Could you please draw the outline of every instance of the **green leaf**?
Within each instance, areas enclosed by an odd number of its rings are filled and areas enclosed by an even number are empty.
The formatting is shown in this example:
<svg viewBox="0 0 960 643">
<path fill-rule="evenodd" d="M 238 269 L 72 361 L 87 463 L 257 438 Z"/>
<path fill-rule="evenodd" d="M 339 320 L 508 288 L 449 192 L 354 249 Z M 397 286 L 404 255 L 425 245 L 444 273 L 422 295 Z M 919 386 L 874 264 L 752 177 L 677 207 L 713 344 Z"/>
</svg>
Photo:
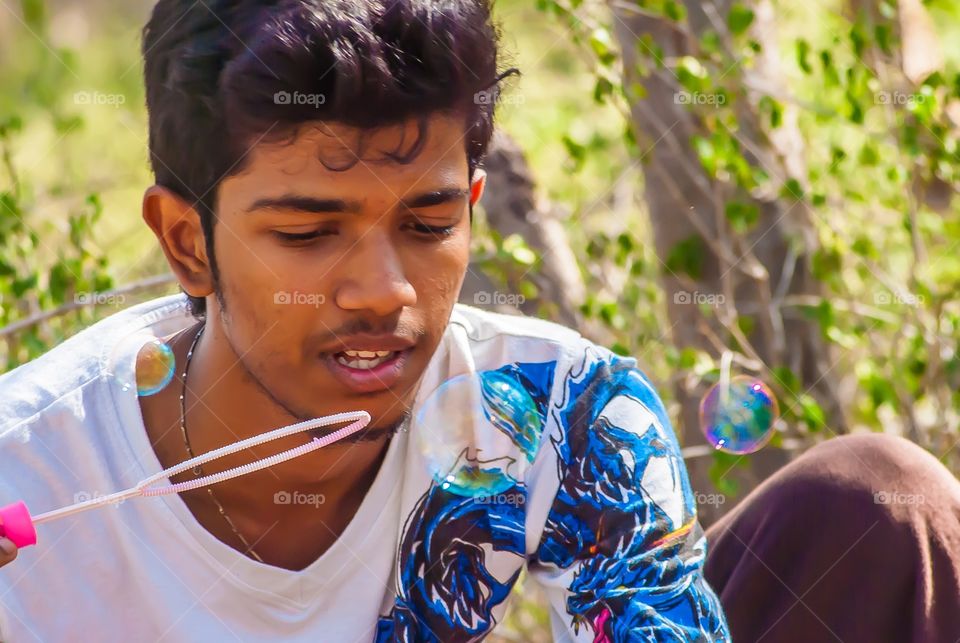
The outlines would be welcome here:
<svg viewBox="0 0 960 643">
<path fill-rule="evenodd" d="M 762 113 L 767 113 L 771 129 L 776 129 L 782 124 L 783 118 L 783 105 L 771 97 L 765 95 L 760 99 L 759 106 Z"/>
<path fill-rule="evenodd" d="M 798 67 L 806 74 L 810 74 L 812 71 L 812 67 L 809 62 L 808 58 L 810 51 L 810 46 L 808 42 L 801 38 L 796 41 L 796 52 Z"/>
<path fill-rule="evenodd" d="M 33 32 L 41 32 L 44 30 L 45 16 L 45 0 L 21 0 L 20 7 L 25 22 Z"/>
<path fill-rule="evenodd" d="M 686 17 L 686 9 L 683 4 L 674 0 L 666 0 L 664 4 L 664 13 L 667 17 L 676 22 L 683 21 Z"/>
<path fill-rule="evenodd" d="M 815 398 L 808 394 L 803 394 L 797 398 L 802 409 L 801 418 L 808 426 L 811 431 L 819 431 L 827 426 L 825 412 Z"/>
<path fill-rule="evenodd" d="M 54 303 L 59 304 L 64 304 L 66 292 L 70 285 L 74 283 L 74 279 L 65 262 L 61 261 L 54 265 L 50 272 L 48 285 L 49 291 Z"/>
<path fill-rule="evenodd" d="M 537 256 L 535 252 L 527 246 L 525 241 L 519 234 L 510 234 L 504 241 L 502 245 L 503 250 L 518 264 L 530 266 L 537 262 Z"/>
<path fill-rule="evenodd" d="M 780 191 L 780 197 L 791 201 L 802 200 L 804 197 L 804 189 L 797 179 L 791 178 L 785 182 Z"/>
<path fill-rule="evenodd" d="M 601 26 L 592 31 L 589 37 L 589 44 L 592 49 L 602 64 L 608 65 L 615 61 L 617 57 L 612 42 L 609 31 Z"/>
<path fill-rule="evenodd" d="M 874 142 L 868 140 L 863 145 L 858 156 L 858 162 L 863 165 L 868 166 L 876 166 L 880 160 L 879 150 Z"/>
<path fill-rule="evenodd" d="M 820 51 L 819 55 L 824 74 L 824 84 L 829 87 L 837 87 L 840 83 L 840 78 L 834 66 L 832 56 L 829 51 L 824 49 Z"/>
<path fill-rule="evenodd" d="M 846 94 L 847 103 L 849 108 L 848 117 L 851 122 L 858 124 L 863 124 L 865 112 L 858 97 L 851 92 L 847 91 Z"/>
<path fill-rule="evenodd" d="M 629 97 L 638 100 L 645 99 L 648 95 L 646 86 L 640 83 L 634 82 L 629 85 L 628 91 Z M 628 126 L 627 133 L 632 136 L 632 131 Z"/>
<path fill-rule="evenodd" d="M 23 127 L 23 119 L 18 115 L 14 115 L 4 120 L 0 121 L 0 138 L 8 137 L 11 134 L 16 133 L 21 131 Z"/>
<path fill-rule="evenodd" d="M 692 144 L 705 171 L 711 176 L 715 176 L 717 172 L 718 166 L 717 152 L 712 141 L 701 136 L 694 135 L 691 139 Z"/>
<path fill-rule="evenodd" d="M 613 344 L 610 348 L 610 350 L 618 355 L 623 356 L 630 356 L 631 352 L 628 347 L 621 343 L 618 342 Z"/>
<path fill-rule="evenodd" d="M 734 3 L 731 7 L 728 16 L 728 25 L 731 31 L 735 35 L 739 35 L 746 31 L 752 23 L 755 17 L 754 13 L 751 9 L 740 3 Z"/>
<path fill-rule="evenodd" d="M 598 76 L 594 89 L 593 96 L 595 102 L 599 104 L 603 104 L 606 98 L 612 94 L 614 89 L 614 85 L 609 79 L 604 76 Z"/>
<path fill-rule="evenodd" d="M 874 37 L 876 42 L 880 48 L 886 55 L 891 56 L 893 55 L 891 29 L 889 25 L 885 24 L 877 24 L 874 29 Z"/>
<path fill-rule="evenodd" d="M 691 347 L 684 347 L 680 352 L 678 363 L 678 368 L 683 370 L 690 369 L 695 365 L 698 359 L 698 351 Z"/>
<path fill-rule="evenodd" d="M 24 296 L 27 291 L 36 289 L 38 281 L 38 274 L 34 272 L 26 278 L 19 278 L 15 279 L 12 285 L 12 291 L 15 297 L 19 298 Z"/>
<path fill-rule="evenodd" d="M 574 162 L 574 168 L 578 171 L 582 166 L 586 159 L 586 154 L 587 150 L 586 146 L 574 140 L 568 135 L 563 135 L 561 141 L 565 147 L 568 154 Z"/>
<path fill-rule="evenodd" d="M 862 59 L 866 45 L 866 38 L 859 24 L 855 24 L 851 27 L 850 34 L 850 38 L 853 48 L 854 54 L 857 59 Z"/>
<path fill-rule="evenodd" d="M 732 228 L 737 232 L 742 234 L 748 231 L 756 224 L 759 219 L 759 209 L 755 204 L 732 201 L 726 204 L 725 211 L 725 215 Z"/>
<path fill-rule="evenodd" d="M 667 268 L 674 273 L 684 273 L 696 280 L 700 279 L 705 258 L 707 254 L 707 250 L 701 237 L 695 234 L 673 245 L 669 252 L 665 263 Z"/>
<path fill-rule="evenodd" d="M 876 247 L 872 240 L 866 234 L 858 234 L 851 245 L 851 248 L 854 253 L 860 256 L 871 259 L 877 259 L 879 255 Z"/>
<path fill-rule="evenodd" d="M 733 470 L 746 468 L 749 463 L 749 458 L 739 455 L 732 454 L 716 449 L 713 453 L 713 462 L 708 471 L 708 476 L 716 488 L 723 494 L 729 496 L 735 496 L 740 486 L 731 474 Z"/>
<path fill-rule="evenodd" d="M 793 395 L 798 395 L 801 390 L 801 383 L 799 379 L 789 367 L 781 366 L 773 367 L 772 371 L 778 383 L 787 391 Z"/>
<path fill-rule="evenodd" d="M 830 276 L 836 275 L 840 270 L 842 263 L 842 258 L 840 252 L 833 248 L 822 247 L 815 251 L 812 258 L 812 270 L 814 275 L 817 279 L 824 280 Z"/>
</svg>

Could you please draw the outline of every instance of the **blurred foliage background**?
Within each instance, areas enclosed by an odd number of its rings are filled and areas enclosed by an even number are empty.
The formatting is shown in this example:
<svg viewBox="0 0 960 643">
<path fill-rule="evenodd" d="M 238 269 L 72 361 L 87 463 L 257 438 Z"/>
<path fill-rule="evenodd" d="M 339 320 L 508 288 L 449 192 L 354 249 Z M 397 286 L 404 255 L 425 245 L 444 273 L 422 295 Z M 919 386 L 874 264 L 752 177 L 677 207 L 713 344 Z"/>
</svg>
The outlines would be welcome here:
<svg viewBox="0 0 960 643">
<path fill-rule="evenodd" d="M 955 472 L 959 471 L 958 436 L 960 228 L 956 190 L 960 176 L 960 2 L 953 0 L 847 1 L 496 0 L 496 15 L 502 24 L 505 65 L 519 67 L 524 76 L 508 80 L 499 99 L 500 138 L 492 155 L 486 214 L 476 223 L 476 265 L 490 281 L 470 286 L 462 301 L 480 305 L 475 292 L 493 284 L 524 311 L 568 323 L 618 352 L 635 356 L 658 385 L 676 423 L 698 498 L 730 498 L 724 505 L 700 507 L 707 525 L 796 452 L 837 433 L 871 430 L 903 434 L 931 451 Z M 0 9 L 0 370 L 32 359 L 85 325 L 136 302 L 176 291 L 157 243 L 139 217 L 142 192 L 149 185 L 139 39 L 151 2 L 9 0 Z M 776 391 L 783 415 L 771 446 L 753 457 L 704 450 L 696 402 L 725 369 L 760 377 Z M 548 641 L 546 614 L 538 597 L 521 588 L 497 641 Z"/>
</svg>

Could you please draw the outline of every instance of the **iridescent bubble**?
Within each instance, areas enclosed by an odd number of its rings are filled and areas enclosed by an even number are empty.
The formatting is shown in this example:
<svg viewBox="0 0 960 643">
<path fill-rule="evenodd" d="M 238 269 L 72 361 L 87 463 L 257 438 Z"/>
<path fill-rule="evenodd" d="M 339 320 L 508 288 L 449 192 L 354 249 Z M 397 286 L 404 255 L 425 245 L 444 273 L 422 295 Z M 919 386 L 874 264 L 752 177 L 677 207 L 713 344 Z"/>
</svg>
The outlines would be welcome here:
<svg viewBox="0 0 960 643">
<path fill-rule="evenodd" d="M 721 382 L 710 388 L 701 401 L 699 416 L 701 428 L 710 444 L 717 449 L 736 454 L 746 454 L 758 451 L 773 437 L 775 423 L 779 416 L 779 408 L 776 398 L 770 388 L 763 382 L 755 377 L 741 375 L 731 378 L 724 390 Z"/>
<path fill-rule="evenodd" d="M 107 369 L 108 374 L 119 382 L 123 392 L 135 388 L 139 396 L 149 396 L 160 392 L 172 381 L 175 370 L 175 356 L 170 346 L 160 339 L 142 334 L 134 334 L 118 343 L 112 354 Z"/>
<path fill-rule="evenodd" d="M 156 394 L 169 384 L 173 377 L 175 369 L 175 359 L 173 351 L 168 344 L 158 339 L 153 339 L 145 344 L 138 352 L 136 363 L 136 379 L 138 395 L 147 396 Z"/>
<path fill-rule="evenodd" d="M 498 371 L 486 371 L 479 374 L 483 396 L 483 409 L 486 417 L 501 431 L 510 437 L 521 449 L 529 462 L 532 462 L 536 454 L 542 429 L 542 421 L 533 399 L 527 390 L 519 384 L 516 379 L 505 373 Z"/>
<path fill-rule="evenodd" d="M 542 431 L 542 421 L 532 397 L 516 378 L 507 373 L 491 370 L 457 376 L 443 383 L 415 409 L 412 430 L 415 445 L 428 472 L 441 489 L 460 496 L 473 497 L 499 494 L 521 482 L 536 453 Z"/>
</svg>

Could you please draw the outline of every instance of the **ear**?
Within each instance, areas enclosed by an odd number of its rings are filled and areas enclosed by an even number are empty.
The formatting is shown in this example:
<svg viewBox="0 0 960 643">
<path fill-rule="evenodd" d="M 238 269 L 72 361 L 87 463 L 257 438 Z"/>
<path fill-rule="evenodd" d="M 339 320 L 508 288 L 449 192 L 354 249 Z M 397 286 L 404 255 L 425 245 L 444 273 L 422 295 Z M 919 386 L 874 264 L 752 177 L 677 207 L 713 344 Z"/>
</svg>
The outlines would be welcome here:
<svg viewBox="0 0 960 643">
<path fill-rule="evenodd" d="M 214 292 L 212 275 L 206 251 L 205 241 L 198 212 L 177 194 L 165 187 L 158 185 L 154 185 L 147 189 L 143 197 L 142 214 L 144 220 L 156 236 L 172 270 L 183 289 L 189 295 L 202 298 Z"/>
<path fill-rule="evenodd" d="M 470 205 L 475 206 L 482 196 L 485 188 L 486 179 L 487 175 L 484 169 L 480 168 L 475 169 L 470 188 Z"/>
</svg>

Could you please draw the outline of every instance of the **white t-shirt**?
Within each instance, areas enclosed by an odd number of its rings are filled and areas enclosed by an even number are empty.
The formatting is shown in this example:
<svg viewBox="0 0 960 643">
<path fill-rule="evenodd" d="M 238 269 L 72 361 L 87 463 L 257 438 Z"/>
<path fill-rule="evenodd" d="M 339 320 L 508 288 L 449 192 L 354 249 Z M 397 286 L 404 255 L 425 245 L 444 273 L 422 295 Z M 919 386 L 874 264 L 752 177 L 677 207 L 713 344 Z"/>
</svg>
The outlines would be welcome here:
<svg viewBox="0 0 960 643">
<path fill-rule="evenodd" d="M 657 394 L 631 358 L 620 358 L 568 329 L 542 320 L 500 315 L 457 304 L 442 341 L 422 378 L 417 404 L 452 376 L 483 371 L 486 422 L 470 439 L 473 459 L 439 477 L 422 428 L 415 422 L 394 437 L 377 476 L 345 532 L 330 549 L 304 570 L 292 571 L 256 562 L 218 540 L 198 523 L 180 497 L 137 498 L 37 526 L 39 545 L 21 549 L 17 560 L 0 570 L 0 642 L 43 641 L 446 641 L 479 639 L 503 619 L 508 592 L 525 565 L 531 580 L 544 586 L 557 641 L 727 640 L 729 636 L 719 602 L 701 575 L 706 546 L 676 439 Z M 135 390 L 110 375 L 122 340 L 136 333 L 159 338 L 193 324 L 181 294 L 130 307 L 82 331 L 39 358 L 0 377 L 0 505 L 23 499 L 34 515 L 129 487 L 163 468 L 149 443 Z M 485 397 L 505 380 L 519 384 L 524 394 L 501 404 Z M 484 481 L 483 494 L 460 483 Z"/>
</svg>

